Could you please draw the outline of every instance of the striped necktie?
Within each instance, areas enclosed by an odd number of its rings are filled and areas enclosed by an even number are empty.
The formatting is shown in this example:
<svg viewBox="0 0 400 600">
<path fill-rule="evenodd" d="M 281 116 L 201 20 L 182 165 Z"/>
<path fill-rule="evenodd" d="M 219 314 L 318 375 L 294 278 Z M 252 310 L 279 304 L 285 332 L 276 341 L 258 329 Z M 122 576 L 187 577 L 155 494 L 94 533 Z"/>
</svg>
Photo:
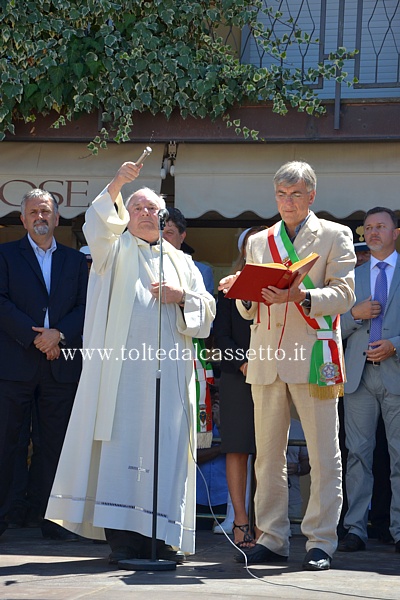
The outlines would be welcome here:
<svg viewBox="0 0 400 600">
<path fill-rule="evenodd" d="M 379 302 L 381 306 L 381 311 L 378 317 L 371 319 L 370 334 L 369 343 L 374 342 L 382 339 L 382 329 L 383 317 L 385 310 L 387 299 L 387 278 L 385 270 L 389 263 L 379 262 L 375 265 L 380 269 L 376 279 L 374 295 L 374 300 Z"/>
</svg>

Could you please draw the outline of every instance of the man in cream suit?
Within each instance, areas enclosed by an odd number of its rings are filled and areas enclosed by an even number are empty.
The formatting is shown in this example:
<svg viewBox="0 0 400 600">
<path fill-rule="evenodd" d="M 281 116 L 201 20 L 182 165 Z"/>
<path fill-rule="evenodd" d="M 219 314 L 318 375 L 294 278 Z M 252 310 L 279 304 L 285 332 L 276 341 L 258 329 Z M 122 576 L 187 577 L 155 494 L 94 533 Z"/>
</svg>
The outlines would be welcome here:
<svg viewBox="0 0 400 600">
<path fill-rule="evenodd" d="M 364 224 L 365 239 L 371 251 L 371 259 L 356 270 L 356 303 L 343 319 L 343 336 L 347 338 L 346 359 L 348 378 L 345 388 L 344 404 L 346 443 L 349 453 L 347 463 L 346 483 L 348 502 L 348 508 L 343 525 L 349 531 L 339 545 L 339 551 L 353 552 L 365 549 L 367 538 L 367 521 L 373 486 L 372 464 L 378 418 L 381 412 L 385 426 L 391 463 L 392 499 L 390 513 L 390 532 L 395 542 L 395 551 L 400 551 L 400 358 L 400 258 L 394 247 L 399 233 L 397 227 L 397 217 L 390 209 L 377 207 L 367 212 Z"/>
<path fill-rule="evenodd" d="M 268 230 L 250 237 L 247 248 L 247 262 L 256 264 L 275 262 L 291 264 L 315 251 L 319 258 L 303 282 L 299 275 L 288 291 L 271 287 L 261 290 L 265 303 L 237 301 L 238 308 L 244 318 L 253 319 L 247 380 L 251 384 L 254 402 L 257 457 L 255 465 L 257 488 L 255 499 L 256 525 L 262 532 L 255 545 L 245 552 L 249 564 L 286 561 L 289 553 L 290 525 L 288 515 L 288 497 L 286 451 L 290 421 L 290 401 L 295 405 L 305 434 L 311 467 L 311 482 L 310 499 L 302 524 L 302 532 L 308 538 L 303 568 L 307 570 L 325 570 L 330 568 L 331 558 L 337 546 L 336 528 L 341 508 L 341 464 L 338 440 L 337 399 L 342 392 L 343 378 L 339 315 L 349 310 L 354 302 L 354 257 L 351 229 L 316 217 L 310 210 L 316 196 L 316 175 L 308 163 L 294 161 L 281 166 L 274 178 L 276 201 L 282 220 Z M 237 276 L 232 276 L 220 282 L 220 289 L 228 289 Z M 244 553 L 236 557 L 244 563 Z"/>
</svg>

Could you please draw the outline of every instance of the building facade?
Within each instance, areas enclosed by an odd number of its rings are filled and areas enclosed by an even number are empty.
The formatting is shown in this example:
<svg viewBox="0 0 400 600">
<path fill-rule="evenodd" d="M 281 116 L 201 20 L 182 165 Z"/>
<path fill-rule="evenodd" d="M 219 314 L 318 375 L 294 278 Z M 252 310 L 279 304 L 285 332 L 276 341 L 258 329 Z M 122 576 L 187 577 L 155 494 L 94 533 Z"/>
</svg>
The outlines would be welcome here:
<svg viewBox="0 0 400 600">
<path fill-rule="evenodd" d="M 272 224 L 277 216 L 272 182 L 274 173 L 286 160 L 301 159 L 313 164 L 318 176 L 317 198 L 314 207 L 318 214 L 351 226 L 358 240 L 364 212 L 379 203 L 400 212 L 400 4 L 395 0 L 265 0 L 258 16 L 266 34 L 281 42 L 281 48 L 286 51 L 286 66 L 304 72 L 312 64 L 329 62 L 329 54 L 345 47 L 348 51 L 359 50 L 352 58 L 345 54 L 343 68 L 356 83 L 349 88 L 345 82 L 320 79 L 312 86 L 327 108 L 324 115 L 317 117 L 291 109 L 285 117 L 274 114 L 271 105 L 237 106 L 230 117 L 259 132 L 259 141 L 246 140 L 222 122 L 189 118 L 184 121 L 176 111 L 168 122 L 164 117 L 141 113 L 135 116 L 131 142 L 120 145 L 112 144 L 97 156 L 92 156 L 85 146 L 101 128 L 98 115 L 87 115 L 61 129 L 51 129 L 54 115 L 38 119 L 35 125 L 16 122 L 16 134 L 0 144 L 0 242 L 22 236 L 17 211 L 22 195 L 32 187 L 44 187 L 55 194 L 59 201 L 62 220 L 58 234 L 64 242 L 78 247 L 84 243 L 82 232 L 83 214 L 90 202 L 109 180 L 123 161 L 136 159 L 147 144 L 154 150 L 146 161 L 139 182 L 165 194 L 168 204 L 179 207 L 188 219 L 188 242 L 195 250 L 195 258 L 213 264 L 216 280 L 228 271 L 237 253 L 236 239 L 243 228 L 258 223 Z M 250 28 L 239 31 L 227 29 L 222 33 L 242 62 L 268 67 L 275 59 L 266 54 Z M 309 44 L 293 44 L 294 29 L 286 23 L 288 18 L 310 38 Z M 275 6 L 284 16 L 274 19 L 267 10 L 268 6 Z"/>
</svg>

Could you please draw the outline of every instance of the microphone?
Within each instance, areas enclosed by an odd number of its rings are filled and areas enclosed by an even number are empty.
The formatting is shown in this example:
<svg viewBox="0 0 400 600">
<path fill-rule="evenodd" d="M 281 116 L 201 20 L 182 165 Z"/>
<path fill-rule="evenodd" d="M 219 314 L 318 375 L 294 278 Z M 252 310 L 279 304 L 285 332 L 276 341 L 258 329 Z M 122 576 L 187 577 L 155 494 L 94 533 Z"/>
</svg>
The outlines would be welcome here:
<svg viewBox="0 0 400 600">
<path fill-rule="evenodd" d="M 163 208 L 158 211 L 159 225 L 160 230 L 162 231 L 165 227 L 166 222 L 169 217 L 169 211 L 165 208 Z"/>
<path fill-rule="evenodd" d="M 137 159 L 136 164 L 140 165 L 152 152 L 152 148 L 148 146 L 143 150 L 143 151 L 139 158 Z"/>
</svg>

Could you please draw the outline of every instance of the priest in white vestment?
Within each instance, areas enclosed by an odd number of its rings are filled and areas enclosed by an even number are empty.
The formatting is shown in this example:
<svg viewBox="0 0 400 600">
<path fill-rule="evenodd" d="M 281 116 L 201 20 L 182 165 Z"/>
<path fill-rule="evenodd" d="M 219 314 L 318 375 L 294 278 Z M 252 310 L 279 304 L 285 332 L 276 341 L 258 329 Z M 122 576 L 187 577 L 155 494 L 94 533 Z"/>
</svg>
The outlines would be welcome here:
<svg viewBox="0 0 400 600">
<path fill-rule="evenodd" d="M 84 366 L 45 518 L 55 520 L 71 531 L 93 539 L 107 539 L 111 547 L 110 563 L 128 558 L 151 558 L 154 455 L 154 435 L 158 334 L 159 274 L 158 211 L 166 206 L 164 200 L 151 190 L 144 188 L 134 193 L 124 206 L 120 192 L 123 185 L 139 176 L 140 166 L 130 162 L 122 165 L 114 178 L 88 209 L 84 231 L 93 260 L 89 284 L 84 333 Z M 164 557 L 167 546 L 175 546 L 188 554 L 195 551 L 195 504 L 196 402 L 192 337 L 207 337 L 215 314 L 215 300 L 205 289 L 201 275 L 189 257 L 165 241 L 163 245 L 163 260 L 160 363 L 161 370 L 159 461 L 157 521 L 158 557 Z"/>
</svg>

